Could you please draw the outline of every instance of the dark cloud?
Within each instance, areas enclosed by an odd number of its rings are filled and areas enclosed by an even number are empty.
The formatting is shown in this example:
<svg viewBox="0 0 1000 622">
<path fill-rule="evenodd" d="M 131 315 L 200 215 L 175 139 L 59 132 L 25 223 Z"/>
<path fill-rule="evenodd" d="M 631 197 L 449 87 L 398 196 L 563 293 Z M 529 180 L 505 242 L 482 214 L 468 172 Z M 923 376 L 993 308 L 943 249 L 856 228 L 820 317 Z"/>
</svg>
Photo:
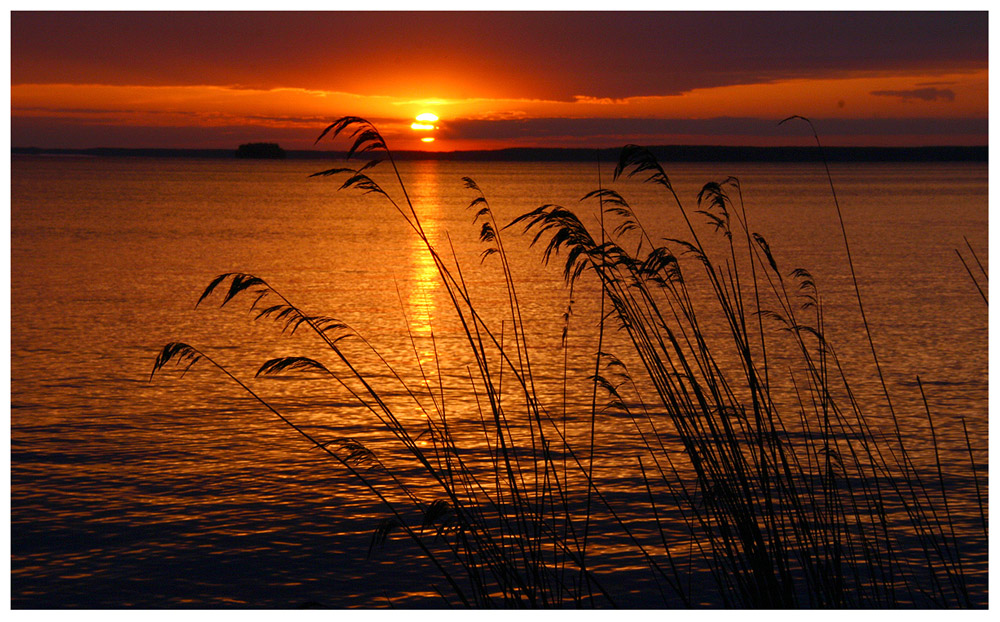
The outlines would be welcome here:
<svg viewBox="0 0 1000 622">
<path fill-rule="evenodd" d="M 591 119 L 455 120 L 441 125 L 438 136 L 444 146 L 450 141 L 499 141 L 511 146 L 560 146 L 615 147 L 630 142 L 649 145 L 677 143 L 676 136 L 696 137 L 696 144 L 780 144 L 801 139 L 802 144 L 811 144 L 812 136 L 804 125 L 778 125 L 778 119 L 725 117 L 712 119 Z M 229 148 L 245 142 L 266 141 L 279 142 L 287 148 L 310 149 L 323 123 L 310 124 L 307 118 L 295 126 L 272 126 L 265 117 L 260 124 L 235 123 L 208 127 L 162 127 L 137 125 L 117 125 L 96 118 L 61 117 L 13 117 L 11 121 L 11 145 L 17 146 L 81 148 L 100 147 L 164 147 Z M 828 119 L 812 119 L 820 136 L 837 140 L 827 144 L 867 144 L 871 138 L 899 137 L 903 145 L 910 136 L 939 137 L 961 137 L 961 144 L 987 144 L 988 119 Z"/>
<path fill-rule="evenodd" d="M 262 87 L 284 86 L 402 96 L 483 97 L 533 97 L 569 100 L 578 95 L 605 98 L 673 94 L 696 88 L 793 78 L 823 77 L 892 71 L 952 71 L 982 69 L 988 67 L 988 21 L 986 12 L 506 12 L 253 13 L 191 12 L 12 12 L 11 17 L 11 83 L 216 84 Z"/>
<path fill-rule="evenodd" d="M 953 91 L 949 89 L 941 89 L 929 87 L 909 90 L 885 90 L 873 91 L 869 94 L 876 96 L 893 97 L 902 99 L 904 101 L 914 100 L 931 101 L 943 100 L 948 101 L 954 101 L 955 95 Z"/>
<path fill-rule="evenodd" d="M 244 124 L 223 125 L 204 128 L 199 126 L 158 126 L 134 124 L 125 125 L 105 122 L 97 119 L 70 117 L 23 117 L 11 119 L 11 145 L 17 147 L 65 148 L 124 148 L 133 147 L 156 148 L 233 148 L 245 142 L 275 142 L 296 148 L 310 148 L 319 130 Z"/>
<path fill-rule="evenodd" d="M 483 120 L 454 121 L 442 126 L 442 137 L 483 140 L 540 139 L 569 136 L 581 136 L 591 138 L 629 136 L 634 138 L 671 136 L 780 137 L 795 136 L 795 130 L 785 125 L 779 126 L 780 119 L 772 119 L 725 117 L 709 119 L 569 119 L 561 118 L 487 121 Z M 891 136 L 953 134 L 986 136 L 988 132 L 988 119 L 846 119 L 831 118 L 813 120 L 818 132 L 822 135 L 835 136 L 863 136 L 886 135 Z"/>
</svg>

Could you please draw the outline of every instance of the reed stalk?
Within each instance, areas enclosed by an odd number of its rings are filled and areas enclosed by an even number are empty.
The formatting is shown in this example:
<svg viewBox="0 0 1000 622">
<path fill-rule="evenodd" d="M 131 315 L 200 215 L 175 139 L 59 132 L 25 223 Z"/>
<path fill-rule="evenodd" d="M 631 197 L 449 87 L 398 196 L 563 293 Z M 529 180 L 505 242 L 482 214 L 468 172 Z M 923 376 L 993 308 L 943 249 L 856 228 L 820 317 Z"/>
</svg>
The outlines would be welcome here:
<svg viewBox="0 0 1000 622">
<path fill-rule="evenodd" d="M 399 192 L 389 193 L 369 175 L 382 160 L 317 172 L 314 176 L 343 178 L 341 188 L 380 196 L 403 218 L 431 256 L 470 355 L 467 391 L 479 406 L 475 414 L 452 413 L 432 332 L 438 386 L 420 361 L 414 335 L 407 329 L 420 377 L 409 380 L 356 331 L 333 318 L 305 313 L 260 277 L 235 273 L 217 276 L 198 299 L 245 300 L 257 320 L 275 320 L 284 331 L 310 330 L 326 353 L 321 357 L 278 357 L 259 366 L 257 377 L 304 371 L 321 375 L 351 394 L 398 449 L 396 461 L 381 458 L 358 440 L 319 437 L 298 425 L 233 374 L 191 346 L 169 343 L 154 362 L 154 375 L 172 361 L 188 367 L 202 360 L 212 364 L 281 421 L 350 472 L 385 506 L 387 518 L 374 529 L 372 554 L 397 532 L 412 540 L 448 586 L 430 585 L 448 601 L 471 607 L 598 607 L 631 605 L 611 588 L 594 552 L 594 537 L 628 547 L 646 566 L 665 607 L 715 605 L 762 608 L 817 607 L 982 606 L 970 596 L 930 408 L 925 409 L 937 461 L 927 474 L 914 462 L 879 363 L 833 182 L 829 177 L 862 323 L 883 389 L 889 433 L 862 407 L 826 334 L 826 311 L 816 280 L 806 269 L 781 270 L 768 242 L 750 226 L 739 180 L 706 183 L 693 211 L 681 200 L 660 164 L 643 147 L 625 146 L 613 175 L 616 184 L 637 176 L 660 189 L 685 226 L 684 236 L 656 242 L 624 197 L 598 180 L 598 189 L 583 197 L 597 200 L 596 226 L 588 227 L 574 210 L 546 204 L 501 226 L 477 182 L 465 177 L 486 260 L 498 260 L 507 300 L 504 320 L 492 326 L 477 309 L 453 249 L 448 257 L 429 239 L 385 141 L 371 122 L 346 116 L 327 127 L 316 140 L 348 134 L 353 141 L 347 157 L 370 152 L 385 157 Z M 567 400 L 566 342 L 572 306 L 566 311 L 561 396 L 539 395 L 532 346 L 503 235 L 517 226 L 542 248 L 542 262 L 561 261 L 571 303 L 581 279 L 596 279 L 601 295 L 596 347 L 588 380 L 589 410 L 574 413 Z M 631 470 L 645 503 L 624 503 L 606 484 L 596 463 L 601 445 L 599 418 L 622 417 L 635 432 Z M 380 371 L 361 365 L 340 346 L 343 339 L 356 340 L 375 356 Z M 607 351 L 606 322 L 618 328 L 629 347 L 621 356 Z M 985 505 L 967 432 L 967 445 L 985 534 Z M 775 365 L 778 351 L 795 353 L 787 378 Z M 568 420 L 587 422 L 581 435 L 566 425 Z"/>
</svg>

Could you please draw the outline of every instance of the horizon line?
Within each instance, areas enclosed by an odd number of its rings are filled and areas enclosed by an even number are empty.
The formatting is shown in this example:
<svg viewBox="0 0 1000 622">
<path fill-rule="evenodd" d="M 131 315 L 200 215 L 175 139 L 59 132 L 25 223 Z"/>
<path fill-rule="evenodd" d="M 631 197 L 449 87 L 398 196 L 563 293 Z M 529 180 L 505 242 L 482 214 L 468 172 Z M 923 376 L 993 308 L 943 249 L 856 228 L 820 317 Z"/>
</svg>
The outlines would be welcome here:
<svg viewBox="0 0 1000 622">
<path fill-rule="evenodd" d="M 643 146 L 664 161 L 775 161 L 818 160 L 825 156 L 828 161 L 988 161 L 988 145 L 872 146 L 745 146 L 677 144 Z M 404 159 L 449 160 L 489 159 L 526 160 L 560 160 L 569 161 L 584 158 L 589 154 L 615 152 L 623 147 L 505 147 L 493 149 L 443 151 L 393 150 L 394 156 Z M 185 157 L 236 158 L 236 148 L 186 147 L 93 147 L 85 148 L 21 147 L 11 146 L 11 155 L 77 155 L 103 157 Z M 330 157 L 344 157 L 348 150 L 283 149 L 286 159 L 318 159 Z"/>
</svg>

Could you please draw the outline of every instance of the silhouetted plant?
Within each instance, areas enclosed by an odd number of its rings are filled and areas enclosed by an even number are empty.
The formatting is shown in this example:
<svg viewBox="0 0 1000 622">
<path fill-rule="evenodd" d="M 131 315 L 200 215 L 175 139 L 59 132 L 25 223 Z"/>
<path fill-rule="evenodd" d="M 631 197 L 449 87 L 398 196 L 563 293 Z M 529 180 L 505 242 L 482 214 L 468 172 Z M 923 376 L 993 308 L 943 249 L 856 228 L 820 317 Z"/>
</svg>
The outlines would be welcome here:
<svg viewBox="0 0 1000 622">
<path fill-rule="evenodd" d="M 886 384 L 881 381 L 894 430 L 887 434 L 874 426 L 847 381 L 840 358 L 826 337 L 824 300 L 813 276 L 805 269 L 783 270 L 764 237 L 750 229 L 738 178 L 705 184 L 691 213 L 680 200 L 663 168 L 647 150 L 631 144 L 622 149 L 614 180 L 638 177 L 658 187 L 679 211 L 687 232 L 658 244 L 620 193 L 601 187 L 583 197 L 598 202 L 599 223 L 593 231 L 571 209 L 546 204 L 501 227 L 477 182 L 465 177 L 486 260 L 499 260 L 507 296 L 506 319 L 498 329 L 476 310 L 457 261 L 447 262 L 426 234 L 390 152 L 376 128 L 363 118 L 345 117 L 325 128 L 317 140 L 347 133 L 353 141 L 347 157 L 375 151 L 388 162 L 403 199 L 397 200 L 369 175 L 383 159 L 314 173 L 343 179 L 340 187 L 381 196 L 403 217 L 433 259 L 441 287 L 450 300 L 472 359 L 467 389 L 478 402 L 479 456 L 458 429 L 467 423 L 445 412 L 445 386 L 433 387 L 421 366 L 420 379 L 405 379 L 352 328 L 333 318 L 306 314 L 264 280 L 248 274 L 226 273 L 211 281 L 198 302 L 246 300 L 257 319 L 275 321 L 283 331 L 310 330 L 330 354 L 329 362 L 302 356 L 274 358 L 259 366 L 258 377 L 295 371 L 322 374 L 348 391 L 373 417 L 421 474 L 417 479 L 400 473 L 356 438 L 319 438 L 301 427 L 202 352 L 186 344 L 167 344 L 154 364 L 154 374 L 171 361 L 187 368 L 203 360 L 213 365 L 306 440 L 352 473 L 386 506 L 387 516 L 374 530 L 372 551 L 400 532 L 412 540 L 449 585 L 454 600 L 475 607 L 625 606 L 603 585 L 587 544 L 598 512 L 606 536 L 630 547 L 646 562 L 667 606 L 694 606 L 707 601 L 738 607 L 821 607 L 980 606 L 969 596 L 940 461 L 929 476 L 918 468 L 907 450 Z M 594 395 L 581 439 L 566 429 L 566 400 L 561 418 L 544 407 L 532 369 L 532 353 L 503 236 L 516 225 L 532 236 L 546 263 L 560 259 L 567 285 L 592 277 L 601 285 L 601 316 L 591 382 Z M 635 473 L 647 500 L 639 515 L 656 523 L 652 535 L 634 529 L 635 506 L 620 506 L 595 475 L 596 419 L 613 413 L 632 425 L 638 453 L 634 463 L 619 466 Z M 371 349 L 387 371 L 393 388 L 382 386 L 384 374 L 362 369 L 340 346 L 348 337 Z M 604 345 L 605 322 L 613 322 L 626 337 L 640 366 L 631 369 Z M 796 367 L 780 382 L 770 357 L 780 346 L 795 352 Z M 409 405 L 425 416 L 416 421 L 399 415 L 404 407 L 389 397 L 401 387 Z M 708 572 L 714 593 L 694 592 L 693 574 Z M 985 534 L 986 522 L 971 442 L 967 442 Z M 878 363 L 855 276 L 855 290 L 876 367 Z"/>
</svg>

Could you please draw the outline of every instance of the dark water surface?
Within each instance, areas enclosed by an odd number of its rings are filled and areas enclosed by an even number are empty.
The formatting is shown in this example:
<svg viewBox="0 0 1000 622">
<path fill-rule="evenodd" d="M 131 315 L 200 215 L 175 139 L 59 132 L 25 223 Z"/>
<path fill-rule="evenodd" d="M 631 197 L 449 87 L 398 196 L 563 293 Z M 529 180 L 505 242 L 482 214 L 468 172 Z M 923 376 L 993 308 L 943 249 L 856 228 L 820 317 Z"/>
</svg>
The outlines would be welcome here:
<svg viewBox="0 0 1000 622">
<path fill-rule="evenodd" d="M 316 338 L 252 321 L 241 304 L 193 306 L 202 290 L 215 275 L 236 270 L 260 275 L 306 312 L 332 315 L 361 331 L 398 369 L 419 378 L 418 360 L 449 388 L 449 413 L 475 412 L 476 397 L 464 379 L 469 358 L 428 254 L 394 209 L 375 197 L 337 191 L 337 181 L 307 178 L 316 162 L 13 157 L 11 183 L 11 603 L 14 608 L 298 607 L 316 603 L 332 607 L 442 606 L 434 588 L 448 589 L 405 540 L 395 540 L 369 559 L 371 533 L 385 512 L 356 482 L 218 373 L 205 366 L 148 379 L 157 352 L 170 340 L 191 343 L 244 379 L 295 420 L 329 435 L 365 439 L 389 455 L 395 449 L 379 439 L 377 424 L 342 391 L 306 378 L 252 380 L 259 363 L 277 355 L 316 354 Z M 872 332 L 918 460 L 931 461 L 918 374 L 934 419 L 961 537 L 969 545 L 975 602 L 985 604 L 986 546 L 977 533 L 978 512 L 961 421 L 968 425 L 985 487 L 987 455 L 987 310 L 954 250 L 970 258 L 963 236 L 987 262 L 987 168 L 985 164 L 834 165 L 833 171 Z M 882 400 L 853 299 L 853 289 L 827 181 L 819 165 L 726 164 L 666 165 L 681 198 L 692 207 L 703 182 L 739 176 L 752 228 L 765 235 L 780 265 L 810 269 L 825 300 L 830 339 L 836 346 L 862 403 Z M 568 164 L 412 162 L 401 169 L 429 237 L 454 250 L 478 306 L 499 326 L 507 297 L 495 262 L 484 262 L 461 176 L 474 177 L 503 223 L 546 202 L 580 209 L 592 223 L 597 206 L 578 199 L 598 185 L 596 165 Z M 555 409 L 562 403 L 562 317 L 571 299 L 557 266 L 545 267 L 517 230 L 506 234 L 532 347 L 538 350 L 537 379 Z M 589 402 L 599 287 L 582 280 L 575 291 L 568 351 L 570 405 Z M 644 562 L 597 538 L 592 557 L 621 603 L 635 607 L 664 606 L 659 593 L 642 581 Z M 598 427 L 598 470 L 609 491 L 627 506 L 638 483 L 616 464 L 627 462 L 627 423 L 611 416 Z M 617 186 L 652 233 L 669 238 L 684 235 L 676 209 L 652 188 L 633 182 Z M 619 337 L 609 336 L 609 346 L 628 350 Z"/>
</svg>

